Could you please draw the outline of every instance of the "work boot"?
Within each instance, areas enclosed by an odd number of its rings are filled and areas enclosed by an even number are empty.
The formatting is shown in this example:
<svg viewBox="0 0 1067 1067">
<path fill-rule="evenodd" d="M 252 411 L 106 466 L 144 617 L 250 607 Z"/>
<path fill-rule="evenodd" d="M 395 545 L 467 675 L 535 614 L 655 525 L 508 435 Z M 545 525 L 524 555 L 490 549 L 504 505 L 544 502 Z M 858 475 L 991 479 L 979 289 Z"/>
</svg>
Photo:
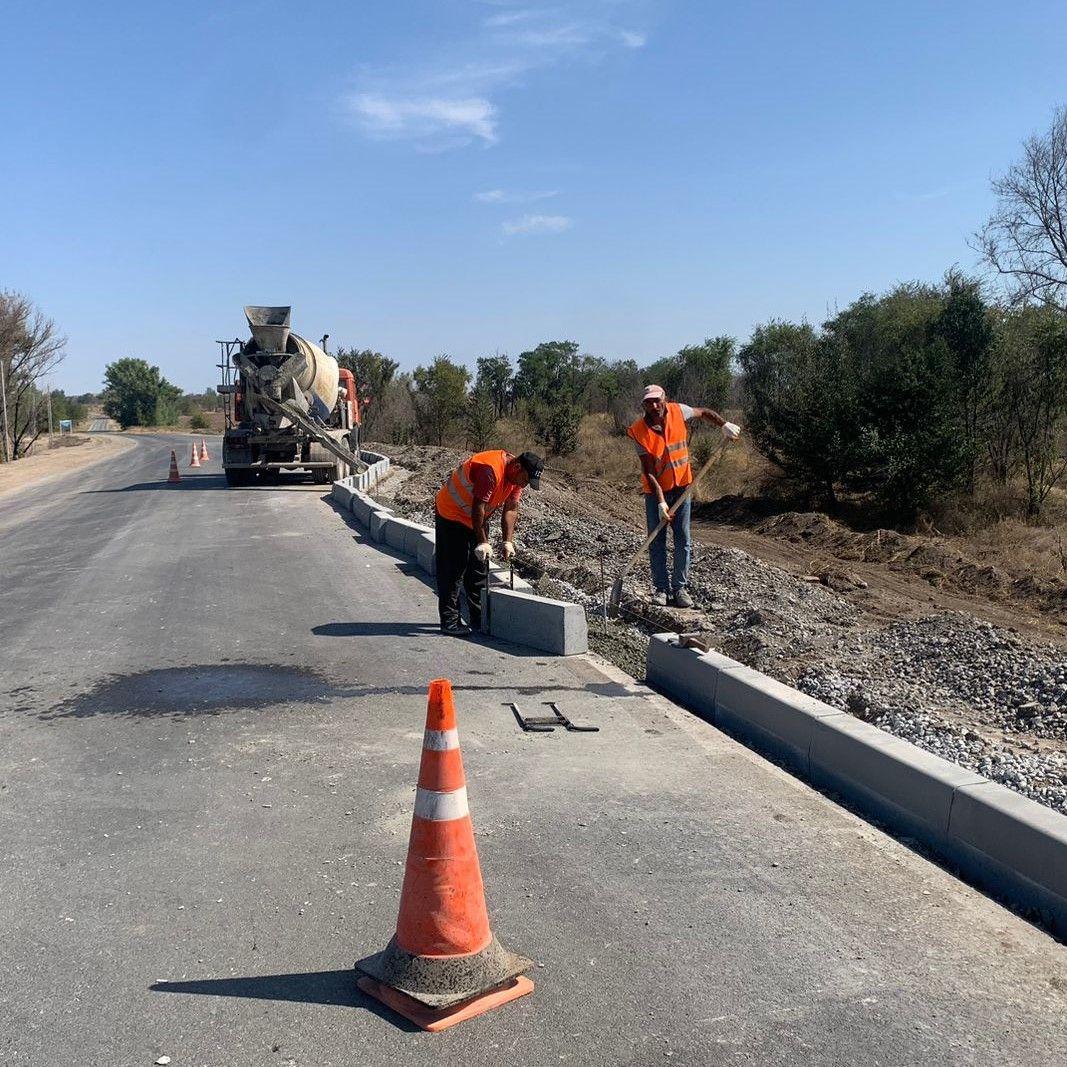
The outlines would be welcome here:
<svg viewBox="0 0 1067 1067">
<path fill-rule="evenodd" d="M 673 602 L 675 607 L 686 609 L 691 609 L 695 606 L 693 598 L 689 595 L 686 589 L 682 587 L 675 592 Z"/>
<path fill-rule="evenodd" d="M 468 637 L 472 632 L 471 628 L 460 620 L 447 624 L 442 624 L 441 628 L 441 632 L 446 635 L 456 637 Z"/>
<path fill-rule="evenodd" d="M 666 591 L 662 590 L 655 590 L 651 598 L 651 604 L 655 606 L 666 606 L 668 602 L 668 595 Z"/>
</svg>

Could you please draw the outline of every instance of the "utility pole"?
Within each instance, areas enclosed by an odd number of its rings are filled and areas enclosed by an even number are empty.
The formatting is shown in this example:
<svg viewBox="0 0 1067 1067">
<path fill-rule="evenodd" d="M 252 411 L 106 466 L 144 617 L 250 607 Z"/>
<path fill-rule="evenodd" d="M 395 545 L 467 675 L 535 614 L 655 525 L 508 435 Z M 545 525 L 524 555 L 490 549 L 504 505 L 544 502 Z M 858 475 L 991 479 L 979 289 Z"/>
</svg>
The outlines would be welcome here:
<svg viewBox="0 0 1067 1067">
<path fill-rule="evenodd" d="M 52 447 L 53 429 L 53 423 L 50 381 L 46 388 L 48 419 L 49 449 Z"/>
<path fill-rule="evenodd" d="M 11 447 L 9 443 L 9 432 L 6 399 L 6 374 L 2 357 L 0 357 L 0 407 L 2 407 L 3 423 L 3 434 L 4 454 L 5 462 L 11 462 Z"/>
</svg>

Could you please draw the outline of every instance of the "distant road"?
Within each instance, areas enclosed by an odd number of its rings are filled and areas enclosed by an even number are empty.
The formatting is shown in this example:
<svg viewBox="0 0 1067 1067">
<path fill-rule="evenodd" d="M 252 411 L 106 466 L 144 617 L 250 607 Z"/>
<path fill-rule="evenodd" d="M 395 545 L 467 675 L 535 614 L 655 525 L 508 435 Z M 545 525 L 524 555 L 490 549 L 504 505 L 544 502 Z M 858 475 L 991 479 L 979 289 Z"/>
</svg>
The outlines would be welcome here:
<svg viewBox="0 0 1067 1067">
<path fill-rule="evenodd" d="M 110 418 L 101 417 L 92 420 L 88 428 L 88 432 L 111 432 L 114 428 Z"/>
<path fill-rule="evenodd" d="M 1067 1062 L 1066 950 L 1049 936 L 705 724 L 585 656 L 561 660 L 497 643 L 443 638 L 436 628 L 436 596 L 405 560 L 368 542 L 309 483 L 228 491 L 219 464 L 220 438 L 207 437 L 211 461 L 190 471 L 188 435 L 144 435 L 112 461 L 0 500 L 0 1011 L 0 1061 L 6 1064 L 150 1064 L 167 1055 L 175 1065 L 521 1064 L 530 1067 L 686 1064 L 1031 1065 Z M 442 1036 L 411 1034 L 355 988 L 352 961 L 384 946 L 393 931 L 422 741 L 426 684 L 438 675 L 453 679 L 477 842 L 496 936 L 536 962 L 534 994 Z M 505 701 L 536 715 L 545 700 L 601 727 L 599 734 L 521 734 Z M 181 483 L 166 485 L 171 449 L 180 457 Z"/>
</svg>

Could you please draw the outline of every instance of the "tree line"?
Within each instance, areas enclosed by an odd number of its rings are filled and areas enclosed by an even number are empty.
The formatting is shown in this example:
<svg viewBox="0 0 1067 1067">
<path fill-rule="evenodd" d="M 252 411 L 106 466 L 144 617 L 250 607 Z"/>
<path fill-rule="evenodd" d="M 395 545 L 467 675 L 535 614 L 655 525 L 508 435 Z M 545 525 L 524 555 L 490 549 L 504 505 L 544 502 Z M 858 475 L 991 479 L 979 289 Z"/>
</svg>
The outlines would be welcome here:
<svg viewBox="0 0 1067 1067">
<path fill-rule="evenodd" d="M 638 414 L 643 386 L 653 379 L 694 404 L 723 407 L 729 394 L 737 352 L 733 339 L 720 336 L 683 349 L 644 368 L 632 359 L 609 360 L 581 352 L 578 342 L 549 340 L 519 354 L 514 363 L 505 353 L 478 358 L 473 371 L 444 354 L 408 373 L 399 373 L 399 363 L 373 350 L 340 349 L 339 363 L 352 371 L 363 403 L 364 435 L 393 443 L 461 444 L 480 449 L 491 443 L 500 419 L 517 418 L 529 424 L 531 436 L 552 455 L 566 455 L 577 450 L 582 419 L 589 414 L 608 414 L 617 433 L 622 433 Z"/>
<path fill-rule="evenodd" d="M 357 379 L 366 439 L 483 448 L 494 442 L 501 419 L 517 419 L 550 455 L 565 455 L 578 449 L 583 417 L 601 414 L 619 435 L 637 415 L 642 386 L 657 381 L 674 398 L 701 406 L 737 408 L 752 440 L 811 501 L 835 505 L 843 494 L 861 494 L 899 518 L 910 518 L 940 493 L 1018 481 L 1024 486 L 1027 515 L 1039 518 L 1053 489 L 1067 478 L 1067 111 L 1060 109 L 1047 132 L 1025 141 L 1021 160 L 993 183 L 997 208 L 973 241 L 987 268 L 1004 283 L 996 292 L 954 268 L 938 283 L 905 282 L 882 294 L 866 293 L 819 326 L 773 318 L 757 326 L 743 346 L 728 336 L 712 337 L 644 366 L 632 359 L 608 359 L 583 353 L 574 340 L 545 341 L 511 359 L 499 352 L 479 358 L 472 369 L 443 354 L 407 373 L 392 358 L 370 349 L 340 348 L 336 357 Z M 51 321 L 20 294 L 0 293 L 0 381 L 8 409 L 3 428 L 17 456 L 41 433 L 41 382 L 62 360 L 64 340 Z M 184 394 L 143 359 L 126 358 L 108 365 L 101 399 L 106 413 L 124 425 L 170 425 L 182 413 L 198 418 L 219 405 L 215 393 Z M 52 393 L 54 405 L 77 411 L 77 401 Z"/>
</svg>

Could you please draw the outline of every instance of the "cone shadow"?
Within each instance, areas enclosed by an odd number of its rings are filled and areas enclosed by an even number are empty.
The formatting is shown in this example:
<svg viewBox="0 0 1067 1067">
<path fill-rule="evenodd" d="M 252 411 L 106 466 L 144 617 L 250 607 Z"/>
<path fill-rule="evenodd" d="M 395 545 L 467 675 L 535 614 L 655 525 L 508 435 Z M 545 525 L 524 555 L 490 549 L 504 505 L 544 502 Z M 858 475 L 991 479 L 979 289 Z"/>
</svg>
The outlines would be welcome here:
<svg viewBox="0 0 1067 1067">
<path fill-rule="evenodd" d="M 341 1007 L 361 1008 L 408 1032 L 416 1032 L 421 1029 L 375 998 L 363 992 L 357 985 L 358 973 L 352 969 L 336 970 L 169 982 L 161 981 L 148 986 L 150 991 L 157 992 L 242 998 Z"/>
</svg>

